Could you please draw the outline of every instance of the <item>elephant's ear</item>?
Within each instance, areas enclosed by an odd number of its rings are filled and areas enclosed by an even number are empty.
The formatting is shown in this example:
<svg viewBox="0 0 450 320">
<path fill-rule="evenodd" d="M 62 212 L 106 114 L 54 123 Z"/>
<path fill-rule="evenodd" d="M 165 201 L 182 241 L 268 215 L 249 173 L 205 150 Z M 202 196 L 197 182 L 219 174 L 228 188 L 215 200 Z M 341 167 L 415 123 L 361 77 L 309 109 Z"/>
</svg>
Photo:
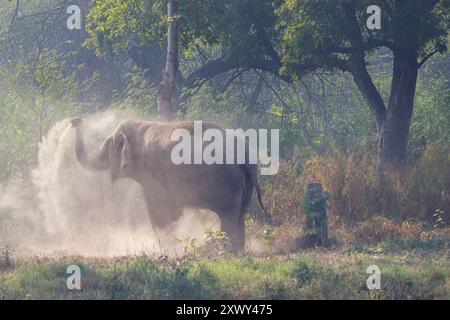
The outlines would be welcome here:
<svg viewBox="0 0 450 320">
<path fill-rule="evenodd" d="M 125 134 L 121 131 L 119 134 L 123 143 L 120 156 L 120 170 L 122 175 L 126 173 L 126 171 L 129 167 L 131 164 L 131 152 L 130 148 L 129 141 Z"/>
</svg>

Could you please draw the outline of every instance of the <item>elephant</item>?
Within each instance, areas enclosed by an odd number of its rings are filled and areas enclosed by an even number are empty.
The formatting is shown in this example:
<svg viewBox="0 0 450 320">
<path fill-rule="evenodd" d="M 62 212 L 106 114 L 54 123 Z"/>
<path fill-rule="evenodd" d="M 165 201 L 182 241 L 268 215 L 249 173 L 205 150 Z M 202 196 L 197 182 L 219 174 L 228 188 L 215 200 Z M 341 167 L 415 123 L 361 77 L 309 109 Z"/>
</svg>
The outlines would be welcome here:
<svg viewBox="0 0 450 320">
<path fill-rule="evenodd" d="M 257 177 L 257 164 L 174 164 L 171 160 L 171 150 L 178 141 L 171 141 L 171 135 L 175 129 L 187 129 L 192 137 L 194 126 L 192 121 L 161 122 L 157 121 L 127 120 L 120 123 L 111 135 L 107 137 L 93 155 L 88 155 L 84 144 L 82 118 L 71 118 L 71 124 L 75 129 L 75 154 L 82 168 L 93 171 L 110 171 L 111 182 L 125 178 L 132 179 L 142 186 L 144 197 L 152 228 L 157 235 L 162 234 L 167 227 L 179 218 L 184 208 L 208 209 L 216 213 L 219 218 L 221 231 L 225 232 L 230 239 L 232 251 L 238 253 L 245 250 L 245 215 L 248 211 L 254 188 L 256 191 L 260 210 L 268 221 L 270 220 L 262 202 L 261 190 Z M 203 129 L 214 128 L 224 132 L 223 127 L 207 122 L 202 122 Z"/>
</svg>

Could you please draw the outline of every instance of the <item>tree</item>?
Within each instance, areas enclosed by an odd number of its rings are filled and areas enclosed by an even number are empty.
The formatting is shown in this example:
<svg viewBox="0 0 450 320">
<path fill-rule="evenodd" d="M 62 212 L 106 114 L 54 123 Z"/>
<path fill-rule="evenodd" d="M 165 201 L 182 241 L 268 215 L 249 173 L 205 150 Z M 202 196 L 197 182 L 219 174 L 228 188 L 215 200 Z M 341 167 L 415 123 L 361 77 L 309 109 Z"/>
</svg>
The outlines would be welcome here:
<svg viewBox="0 0 450 320">
<path fill-rule="evenodd" d="M 406 159 L 410 125 L 414 102 L 418 71 L 428 59 L 438 52 L 447 51 L 447 35 L 449 27 L 450 1 L 420 0 L 370 1 L 352 0 L 329 1 L 293 0 L 286 3 L 282 10 L 284 34 L 284 48 L 286 53 L 283 57 L 285 72 L 300 76 L 305 72 L 318 69 L 339 70 L 351 73 L 357 86 L 374 116 L 377 126 L 379 164 L 397 167 L 404 166 Z M 393 63 L 391 87 L 388 100 L 384 101 L 381 93 L 376 87 L 368 69 L 368 56 L 381 48 L 386 48 L 391 52 Z M 366 9 L 372 3 L 380 6 L 382 14 L 382 29 L 372 31 L 364 26 L 367 18 Z"/>
<path fill-rule="evenodd" d="M 449 29 L 450 0 L 273 0 L 185 0 L 180 8 L 180 18 L 183 22 L 180 32 L 181 47 L 188 53 L 195 52 L 203 63 L 183 73 L 183 85 L 189 87 L 198 86 L 215 77 L 233 70 L 245 71 L 256 69 L 275 75 L 288 82 L 296 81 L 308 73 L 341 71 L 351 73 L 355 83 L 373 114 L 377 127 L 379 164 L 401 168 L 405 163 L 418 71 L 433 55 L 447 51 L 447 37 Z M 92 35 L 106 37 L 114 43 L 127 41 L 127 33 L 137 35 L 141 42 L 161 42 L 161 19 L 164 0 L 136 0 L 126 6 L 115 0 L 107 0 L 105 4 L 99 5 L 94 11 L 93 24 L 97 26 Z M 392 62 L 391 91 L 386 99 L 376 86 L 371 73 L 371 57 L 381 52 L 390 54 Z M 381 8 L 382 30 L 369 30 L 366 26 L 368 5 L 377 5 Z M 215 48 L 213 55 L 204 55 L 203 47 Z"/>
</svg>

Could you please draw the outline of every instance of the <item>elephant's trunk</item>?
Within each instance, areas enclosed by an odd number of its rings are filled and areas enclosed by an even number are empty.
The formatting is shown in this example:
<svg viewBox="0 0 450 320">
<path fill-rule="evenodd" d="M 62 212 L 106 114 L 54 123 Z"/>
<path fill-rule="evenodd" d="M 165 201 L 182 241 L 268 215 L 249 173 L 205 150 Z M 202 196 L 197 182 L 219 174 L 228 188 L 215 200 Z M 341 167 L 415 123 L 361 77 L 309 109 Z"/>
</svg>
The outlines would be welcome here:
<svg viewBox="0 0 450 320">
<path fill-rule="evenodd" d="M 93 171 L 102 171 L 106 170 L 110 168 L 110 164 L 108 152 L 108 146 L 111 139 L 106 139 L 93 157 L 88 157 L 85 146 L 82 127 L 81 123 L 81 119 L 77 118 L 71 121 L 76 130 L 75 141 L 75 150 L 77 158 L 82 167 L 88 170 Z"/>
</svg>

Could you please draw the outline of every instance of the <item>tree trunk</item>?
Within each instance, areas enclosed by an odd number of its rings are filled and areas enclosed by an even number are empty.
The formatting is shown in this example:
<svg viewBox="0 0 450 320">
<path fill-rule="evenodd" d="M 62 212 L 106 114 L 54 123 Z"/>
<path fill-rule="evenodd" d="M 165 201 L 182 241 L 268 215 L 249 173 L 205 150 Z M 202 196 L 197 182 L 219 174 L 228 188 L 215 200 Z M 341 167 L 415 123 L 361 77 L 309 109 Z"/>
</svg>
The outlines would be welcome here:
<svg viewBox="0 0 450 320">
<path fill-rule="evenodd" d="M 397 169 L 402 167 L 406 164 L 407 156 L 407 148 L 409 137 L 409 132 L 413 108 L 418 72 L 417 58 L 414 50 L 400 49 L 394 55 L 393 75 L 390 95 L 386 118 L 380 125 L 378 129 L 379 140 L 378 149 L 379 163 L 381 167 L 389 166 Z"/>
<path fill-rule="evenodd" d="M 162 80 L 157 89 L 156 98 L 157 102 L 159 119 L 162 121 L 169 121 L 173 118 L 174 110 L 172 103 L 172 98 L 175 86 L 175 81 L 179 65 L 178 57 L 179 47 L 179 26 L 175 16 L 178 11 L 178 1 L 174 0 L 169 0 L 167 5 L 168 15 L 168 37 L 167 52 L 165 68 L 162 76 Z"/>
<path fill-rule="evenodd" d="M 244 120 L 245 124 L 253 124 L 257 109 L 258 100 L 262 92 L 264 85 L 264 71 L 262 71 L 261 74 L 258 74 L 258 79 L 254 90 L 250 98 L 248 105 L 246 109 L 246 113 L 244 115 Z"/>
<path fill-rule="evenodd" d="M 378 149 L 378 160 L 380 168 L 387 167 L 398 169 L 402 167 L 406 164 L 408 139 L 413 107 L 418 71 L 418 67 L 416 50 L 412 48 L 395 49 L 394 56 L 393 75 L 389 102 L 387 108 L 380 94 L 374 84 L 367 70 L 363 55 L 355 55 L 352 62 L 353 66 L 352 73 L 355 81 L 364 98 L 374 115 L 377 127 Z"/>
<path fill-rule="evenodd" d="M 344 12 L 350 23 L 351 44 L 354 50 L 349 59 L 349 70 L 352 74 L 356 83 L 366 102 L 374 115 L 377 127 L 378 139 L 378 160 L 380 168 L 391 167 L 398 169 L 406 164 L 408 139 L 417 81 L 418 70 L 422 63 L 417 63 L 418 53 L 418 40 L 417 27 L 420 23 L 420 16 L 416 14 L 408 15 L 403 24 L 399 25 L 392 42 L 389 46 L 393 53 L 394 58 L 390 97 L 387 106 L 378 90 L 374 84 L 366 66 L 365 53 L 361 31 L 356 15 L 355 1 L 343 2 Z M 412 4 L 406 1 L 395 1 L 398 10 L 408 12 L 407 7 Z M 437 1 L 429 0 L 429 5 L 422 8 L 427 12 L 435 6 Z"/>
</svg>

